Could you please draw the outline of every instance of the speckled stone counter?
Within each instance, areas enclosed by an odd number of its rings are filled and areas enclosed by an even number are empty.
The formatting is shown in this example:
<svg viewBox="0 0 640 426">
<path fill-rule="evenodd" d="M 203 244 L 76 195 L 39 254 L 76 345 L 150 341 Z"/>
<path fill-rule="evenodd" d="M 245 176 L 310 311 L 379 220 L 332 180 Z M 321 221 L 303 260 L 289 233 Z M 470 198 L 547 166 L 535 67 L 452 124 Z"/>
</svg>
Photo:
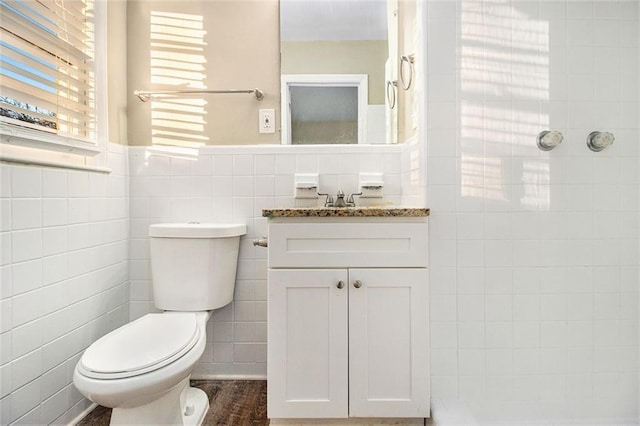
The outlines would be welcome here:
<svg viewBox="0 0 640 426">
<path fill-rule="evenodd" d="M 323 207 L 298 207 L 284 208 L 262 209 L 262 217 L 275 218 L 317 217 L 421 217 L 428 216 L 430 210 L 427 208 L 390 206 L 374 206 L 370 207 L 351 207 L 345 208 Z"/>
</svg>

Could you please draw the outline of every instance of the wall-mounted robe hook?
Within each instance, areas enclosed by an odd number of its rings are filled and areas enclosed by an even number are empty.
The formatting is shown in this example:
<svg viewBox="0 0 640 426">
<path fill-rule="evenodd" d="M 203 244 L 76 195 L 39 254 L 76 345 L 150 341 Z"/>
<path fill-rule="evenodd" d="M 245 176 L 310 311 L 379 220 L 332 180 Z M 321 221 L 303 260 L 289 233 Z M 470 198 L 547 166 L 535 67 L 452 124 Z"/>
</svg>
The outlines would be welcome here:
<svg viewBox="0 0 640 426">
<path fill-rule="evenodd" d="M 539 133 L 536 141 L 538 148 L 543 151 L 549 151 L 553 149 L 562 142 L 564 138 L 562 133 L 557 130 L 547 130 Z"/>
<path fill-rule="evenodd" d="M 590 133 L 587 137 L 587 147 L 594 152 L 599 152 L 603 150 L 613 143 L 615 139 L 614 135 L 609 132 L 605 132 L 595 131 Z"/>
</svg>

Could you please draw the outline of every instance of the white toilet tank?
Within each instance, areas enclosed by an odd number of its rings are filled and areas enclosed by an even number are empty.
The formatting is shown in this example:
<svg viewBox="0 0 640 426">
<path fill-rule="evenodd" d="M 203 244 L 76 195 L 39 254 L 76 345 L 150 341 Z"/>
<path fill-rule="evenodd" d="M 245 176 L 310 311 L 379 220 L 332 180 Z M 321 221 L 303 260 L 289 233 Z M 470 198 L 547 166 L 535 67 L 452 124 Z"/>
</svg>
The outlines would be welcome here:
<svg viewBox="0 0 640 426">
<path fill-rule="evenodd" d="M 179 223 L 151 224 L 149 230 L 152 279 L 155 305 L 158 309 L 178 311 L 200 311 L 216 309 L 225 306 L 233 300 L 240 236 L 246 234 L 246 224 Z"/>
</svg>

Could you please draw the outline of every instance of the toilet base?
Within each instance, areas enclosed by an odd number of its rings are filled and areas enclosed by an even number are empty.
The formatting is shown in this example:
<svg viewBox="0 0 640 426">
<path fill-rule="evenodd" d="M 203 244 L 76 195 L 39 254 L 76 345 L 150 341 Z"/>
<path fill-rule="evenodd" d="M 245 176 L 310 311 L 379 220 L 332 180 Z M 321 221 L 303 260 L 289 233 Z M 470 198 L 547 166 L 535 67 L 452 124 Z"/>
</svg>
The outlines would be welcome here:
<svg viewBox="0 0 640 426">
<path fill-rule="evenodd" d="M 111 418 L 110 425 L 133 425 L 137 424 L 152 425 L 173 425 L 196 426 L 201 425 L 209 407 L 208 397 L 204 391 L 189 386 L 189 378 L 186 378 L 172 388 L 165 394 L 159 398 L 145 405 L 128 408 L 113 408 Z"/>
</svg>

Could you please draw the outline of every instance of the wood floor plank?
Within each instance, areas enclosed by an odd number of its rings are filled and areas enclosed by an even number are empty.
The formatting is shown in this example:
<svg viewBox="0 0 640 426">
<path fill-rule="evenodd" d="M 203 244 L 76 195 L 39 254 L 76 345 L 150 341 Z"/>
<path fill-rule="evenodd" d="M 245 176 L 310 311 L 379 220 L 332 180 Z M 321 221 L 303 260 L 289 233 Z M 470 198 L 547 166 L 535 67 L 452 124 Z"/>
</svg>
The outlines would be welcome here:
<svg viewBox="0 0 640 426">
<path fill-rule="evenodd" d="M 210 408 L 203 422 L 203 426 L 247 426 L 251 425 L 262 426 L 269 425 L 266 412 L 267 394 L 267 381 L 241 380 L 192 380 L 191 385 L 201 389 L 209 396 Z M 108 426 L 111 415 L 111 409 L 103 407 L 97 407 L 77 425 L 82 426 Z"/>
</svg>

